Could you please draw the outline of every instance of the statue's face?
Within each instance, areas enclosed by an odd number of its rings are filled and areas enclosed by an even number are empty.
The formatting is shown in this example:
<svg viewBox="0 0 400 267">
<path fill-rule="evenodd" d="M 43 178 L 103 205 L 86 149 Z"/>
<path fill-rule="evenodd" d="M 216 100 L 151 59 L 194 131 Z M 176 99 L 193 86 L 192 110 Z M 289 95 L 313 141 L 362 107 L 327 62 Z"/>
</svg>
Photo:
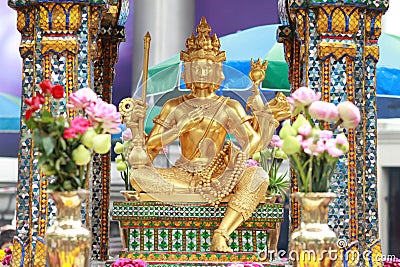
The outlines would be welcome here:
<svg viewBox="0 0 400 267">
<path fill-rule="evenodd" d="M 221 63 L 216 63 L 210 60 L 204 59 L 200 59 L 189 63 L 185 63 L 185 72 L 189 71 L 190 75 L 185 75 L 185 82 L 193 84 L 195 89 L 204 89 L 209 88 L 211 84 L 219 85 L 221 81 L 218 77 L 220 76 L 218 72 L 221 72 Z"/>
</svg>

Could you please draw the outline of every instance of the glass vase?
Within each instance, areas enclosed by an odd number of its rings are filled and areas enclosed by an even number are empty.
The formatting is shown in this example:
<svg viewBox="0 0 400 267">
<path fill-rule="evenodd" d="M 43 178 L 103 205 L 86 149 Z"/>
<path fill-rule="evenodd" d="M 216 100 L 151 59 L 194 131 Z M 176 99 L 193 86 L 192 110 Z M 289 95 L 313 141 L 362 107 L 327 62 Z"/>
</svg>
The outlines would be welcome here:
<svg viewBox="0 0 400 267">
<path fill-rule="evenodd" d="M 337 238 L 335 232 L 330 229 L 327 222 L 328 220 L 328 206 L 331 200 L 335 198 L 336 194 L 327 192 L 317 193 L 295 193 L 294 196 L 298 201 L 301 208 L 301 224 L 291 235 L 289 248 L 290 254 L 289 256 L 292 261 L 293 266 L 314 267 L 330 267 L 335 266 L 335 262 L 337 258 Z"/>
<path fill-rule="evenodd" d="M 57 208 L 57 213 L 52 225 L 47 228 L 45 236 L 45 240 L 47 249 L 47 258 L 48 266 L 53 267 L 67 267 L 78 266 L 85 267 L 89 266 L 91 249 L 91 235 L 88 229 L 83 226 L 82 221 L 81 208 L 82 210 L 82 200 L 88 195 L 88 191 L 82 190 L 77 191 L 61 192 L 53 191 L 49 193 L 54 201 Z"/>
</svg>

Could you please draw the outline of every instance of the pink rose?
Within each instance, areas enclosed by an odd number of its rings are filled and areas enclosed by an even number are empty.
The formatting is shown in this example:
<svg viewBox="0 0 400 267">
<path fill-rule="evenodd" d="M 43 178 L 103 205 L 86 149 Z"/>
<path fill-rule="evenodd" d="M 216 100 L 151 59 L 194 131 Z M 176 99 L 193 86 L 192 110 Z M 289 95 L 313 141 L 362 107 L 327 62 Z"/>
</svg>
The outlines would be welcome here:
<svg viewBox="0 0 400 267">
<path fill-rule="evenodd" d="M 279 147 L 280 145 L 280 148 L 283 142 L 278 135 L 273 135 L 269 146 L 272 147 Z"/>
<path fill-rule="evenodd" d="M 69 96 L 69 103 L 68 101 L 67 106 L 68 108 L 77 109 L 82 109 L 88 107 L 91 103 L 96 101 L 97 100 L 97 96 L 93 90 L 89 88 L 82 88 L 73 93 Z"/>
<path fill-rule="evenodd" d="M 112 267 L 145 267 L 148 265 L 143 260 L 139 259 L 134 259 L 136 260 L 125 258 L 119 258 L 117 261 L 112 264 Z"/>
<path fill-rule="evenodd" d="M 337 108 L 335 104 L 323 101 L 316 101 L 312 103 L 311 104 L 309 108 L 309 112 L 312 117 L 319 120 L 328 121 L 337 121 L 339 118 L 339 113 Z"/>
<path fill-rule="evenodd" d="M 312 137 L 311 137 L 307 139 L 305 139 L 302 141 L 301 142 L 301 146 L 304 152 L 305 153 L 311 155 L 311 154 L 316 155 L 325 151 L 324 143 L 320 140 L 316 142 L 318 143 L 314 143 L 314 141 Z"/>
<path fill-rule="evenodd" d="M 64 130 L 63 137 L 65 139 L 75 138 L 77 137 L 76 132 L 74 128 L 67 128 Z"/>
<path fill-rule="evenodd" d="M 300 126 L 298 129 L 298 133 L 303 136 L 307 136 L 311 133 L 312 129 L 311 125 L 302 125 L 304 126 Z"/>
<path fill-rule="evenodd" d="M 328 154 L 332 156 L 333 157 L 338 157 L 342 155 L 343 155 L 343 151 L 335 146 L 331 146 L 333 147 L 329 147 L 327 150 Z"/>
<path fill-rule="evenodd" d="M 319 100 L 321 98 L 321 94 L 320 92 L 316 92 L 308 87 L 301 87 L 296 90 L 296 91 L 292 93 L 290 97 L 287 97 L 287 101 L 291 104 L 297 108 L 301 108 L 309 106 L 312 102 Z"/>
<path fill-rule="evenodd" d="M 306 140 L 301 141 L 301 146 L 304 152 L 304 153 L 308 154 L 312 154 L 312 153 L 311 149 L 310 149 L 313 144 L 313 140 L 310 138 L 308 139 L 304 139 Z"/>
<path fill-rule="evenodd" d="M 258 166 L 258 162 L 256 160 L 252 159 L 248 159 L 246 163 L 245 167 L 249 167 Z"/>
<path fill-rule="evenodd" d="M 352 102 L 348 101 L 344 101 L 344 102 L 339 103 L 337 107 L 338 109 L 340 118 L 343 120 L 342 125 L 343 127 L 348 128 L 355 128 L 359 123 L 361 119 L 359 110 Z"/>
<path fill-rule="evenodd" d="M 331 138 L 332 138 L 333 134 L 333 132 L 329 130 L 323 130 L 318 133 L 319 134 L 319 138 L 322 140 L 327 140 Z"/>
<path fill-rule="evenodd" d="M 317 155 L 321 153 L 325 152 L 326 148 L 325 143 L 323 140 L 318 140 L 317 143 L 312 145 L 312 147 L 314 155 Z"/>
<path fill-rule="evenodd" d="M 336 140 L 337 144 L 342 145 L 346 144 L 348 142 L 347 138 L 344 134 L 340 134 L 336 136 Z"/>
<path fill-rule="evenodd" d="M 122 132 L 122 141 L 128 141 L 132 139 L 132 133 L 130 128 L 127 128 L 126 130 Z"/>
<path fill-rule="evenodd" d="M 89 119 L 96 129 L 100 124 L 103 130 L 102 133 L 106 133 L 117 134 L 122 130 L 118 127 L 121 123 L 120 114 L 116 108 L 113 104 L 109 104 L 105 102 L 98 98 L 95 102 L 91 103 L 86 109 Z"/>
<path fill-rule="evenodd" d="M 86 118 L 82 117 L 75 117 L 71 122 L 71 128 L 73 128 L 77 133 L 84 134 L 89 127 L 91 126 L 91 124 Z"/>
</svg>

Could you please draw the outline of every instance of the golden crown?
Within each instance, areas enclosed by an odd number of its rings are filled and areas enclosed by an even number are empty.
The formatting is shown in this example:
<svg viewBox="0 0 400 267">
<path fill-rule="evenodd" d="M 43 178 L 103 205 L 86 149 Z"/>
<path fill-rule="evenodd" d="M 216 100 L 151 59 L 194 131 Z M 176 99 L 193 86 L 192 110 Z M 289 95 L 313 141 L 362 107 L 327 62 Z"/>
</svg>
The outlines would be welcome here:
<svg viewBox="0 0 400 267">
<path fill-rule="evenodd" d="M 180 59 L 186 62 L 190 62 L 197 59 L 206 59 L 210 60 L 214 62 L 222 62 L 226 60 L 225 51 L 220 51 L 220 41 L 216 34 L 210 37 L 211 28 L 204 17 L 202 17 L 200 22 L 196 29 L 198 35 L 196 38 L 192 32 L 191 36 L 186 40 L 186 51 L 181 51 L 180 55 Z"/>
</svg>

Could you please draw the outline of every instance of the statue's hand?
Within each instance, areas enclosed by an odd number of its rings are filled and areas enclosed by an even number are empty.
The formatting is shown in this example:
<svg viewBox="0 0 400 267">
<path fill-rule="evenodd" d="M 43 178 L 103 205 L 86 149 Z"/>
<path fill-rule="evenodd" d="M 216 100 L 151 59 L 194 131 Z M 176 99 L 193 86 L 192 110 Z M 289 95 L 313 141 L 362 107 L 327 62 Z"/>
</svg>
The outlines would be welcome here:
<svg viewBox="0 0 400 267">
<path fill-rule="evenodd" d="M 132 111 L 131 109 L 130 116 L 130 121 L 133 122 L 137 122 L 144 119 L 146 115 L 146 113 L 148 106 L 145 102 L 144 104 L 141 100 L 133 100 L 132 105 L 133 103 Z"/>
<path fill-rule="evenodd" d="M 194 128 L 197 128 L 200 122 L 204 121 L 204 117 L 196 116 L 189 116 L 187 117 L 183 117 L 177 122 L 177 126 L 176 127 L 179 131 L 180 134 L 182 134 L 186 132 L 188 132 Z"/>
<path fill-rule="evenodd" d="M 274 118 L 278 121 L 280 121 L 288 119 L 291 117 L 291 112 L 290 105 L 287 101 L 286 97 L 283 93 L 279 92 L 275 98 L 268 102 L 268 106 L 273 114 L 274 114 Z"/>
<path fill-rule="evenodd" d="M 262 99 L 260 95 L 261 94 L 256 94 L 249 96 L 247 100 L 246 106 L 246 110 L 251 109 L 254 111 L 259 111 L 263 110 L 264 106 L 263 100 Z"/>
<path fill-rule="evenodd" d="M 132 98 L 125 98 L 120 102 L 119 107 L 119 111 L 121 114 L 123 119 L 123 123 L 127 124 L 136 123 L 140 120 L 143 120 L 145 117 L 147 108 L 148 108 L 147 104 L 142 102 L 141 100 L 137 100 Z"/>
</svg>

